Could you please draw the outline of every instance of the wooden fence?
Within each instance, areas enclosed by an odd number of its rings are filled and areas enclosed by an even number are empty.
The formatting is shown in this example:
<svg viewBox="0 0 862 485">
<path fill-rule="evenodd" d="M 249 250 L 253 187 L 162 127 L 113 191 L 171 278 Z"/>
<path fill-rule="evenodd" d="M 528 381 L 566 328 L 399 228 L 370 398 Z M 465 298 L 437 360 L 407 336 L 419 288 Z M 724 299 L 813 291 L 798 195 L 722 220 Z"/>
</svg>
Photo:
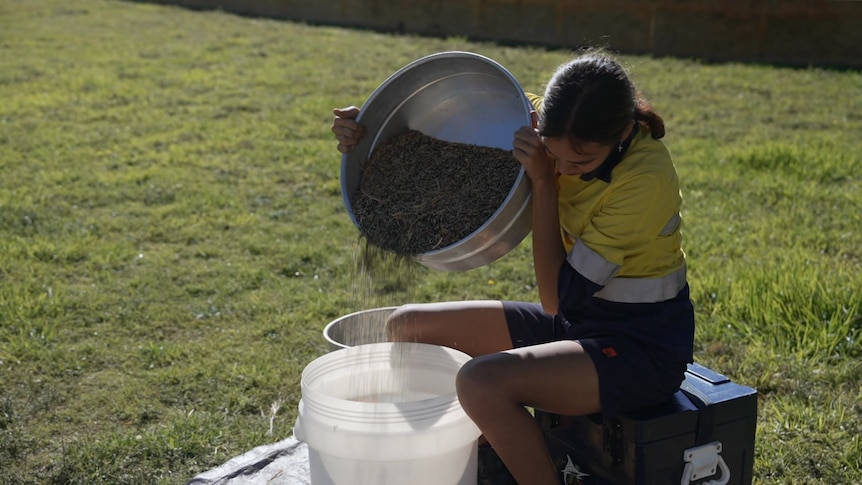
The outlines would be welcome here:
<svg viewBox="0 0 862 485">
<path fill-rule="evenodd" d="M 862 0 L 153 0 L 157 3 L 178 5 L 198 9 L 218 9 L 239 14 L 292 20 L 318 24 L 368 28 L 388 32 L 399 32 L 438 36 L 462 36 L 474 39 L 572 48 L 587 45 L 604 45 L 623 53 L 695 58 L 707 61 L 755 62 L 797 66 L 862 67 Z"/>
</svg>

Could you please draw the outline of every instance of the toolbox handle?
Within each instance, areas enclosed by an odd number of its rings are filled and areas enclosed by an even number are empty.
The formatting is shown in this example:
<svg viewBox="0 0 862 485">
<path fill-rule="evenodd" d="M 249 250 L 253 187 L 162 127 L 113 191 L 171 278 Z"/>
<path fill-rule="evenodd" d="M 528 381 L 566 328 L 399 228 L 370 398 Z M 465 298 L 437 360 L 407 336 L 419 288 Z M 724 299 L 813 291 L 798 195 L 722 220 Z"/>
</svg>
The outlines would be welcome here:
<svg viewBox="0 0 862 485">
<path fill-rule="evenodd" d="M 715 475 L 717 471 L 721 472 L 719 479 L 701 483 L 700 485 L 725 485 L 729 482 L 731 474 L 729 468 L 721 455 L 722 447 L 722 443 L 717 441 L 708 444 L 685 450 L 684 455 L 685 465 L 683 475 L 681 481 L 681 485 L 689 485 L 693 482 L 703 479 L 706 476 Z"/>
<path fill-rule="evenodd" d="M 717 385 L 729 383 L 730 379 L 726 376 L 702 365 L 695 363 L 691 363 L 687 365 L 687 373 L 697 377 L 713 385 Z"/>
</svg>

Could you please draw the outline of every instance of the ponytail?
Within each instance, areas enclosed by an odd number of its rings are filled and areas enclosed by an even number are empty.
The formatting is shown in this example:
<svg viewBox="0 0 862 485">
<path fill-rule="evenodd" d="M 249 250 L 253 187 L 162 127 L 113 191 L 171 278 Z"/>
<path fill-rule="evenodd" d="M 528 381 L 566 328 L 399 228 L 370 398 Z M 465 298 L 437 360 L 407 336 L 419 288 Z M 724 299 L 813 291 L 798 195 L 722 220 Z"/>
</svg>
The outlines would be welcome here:
<svg viewBox="0 0 862 485">
<path fill-rule="evenodd" d="M 656 113 L 651 105 L 638 90 L 635 95 L 635 106 L 634 119 L 639 122 L 646 125 L 649 128 L 652 138 L 657 139 L 664 137 L 666 133 L 663 118 Z"/>
</svg>

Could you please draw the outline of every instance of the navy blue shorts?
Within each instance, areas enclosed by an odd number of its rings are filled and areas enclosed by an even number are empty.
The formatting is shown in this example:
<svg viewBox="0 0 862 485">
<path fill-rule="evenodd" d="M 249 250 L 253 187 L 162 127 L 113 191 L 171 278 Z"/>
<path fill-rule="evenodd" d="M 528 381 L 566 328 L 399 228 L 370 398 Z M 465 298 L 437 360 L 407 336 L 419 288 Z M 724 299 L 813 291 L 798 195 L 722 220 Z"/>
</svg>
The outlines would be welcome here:
<svg viewBox="0 0 862 485">
<path fill-rule="evenodd" d="M 558 318 L 545 312 L 539 304 L 534 303 L 505 301 L 503 305 L 512 342 L 516 348 L 562 340 L 577 340 L 591 357 L 597 370 L 600 390 L 600 399 L 603 417 L 608 419 L 633 411 L 665 402 L 677 391 L 684 377 L 686 364 L 662 359 L 647 352 L 643 345 L 632 339 L 624 336 L 614 335 L 585 338 L 574 338 L 569 335 L 563 322 Z"/>
</svg>

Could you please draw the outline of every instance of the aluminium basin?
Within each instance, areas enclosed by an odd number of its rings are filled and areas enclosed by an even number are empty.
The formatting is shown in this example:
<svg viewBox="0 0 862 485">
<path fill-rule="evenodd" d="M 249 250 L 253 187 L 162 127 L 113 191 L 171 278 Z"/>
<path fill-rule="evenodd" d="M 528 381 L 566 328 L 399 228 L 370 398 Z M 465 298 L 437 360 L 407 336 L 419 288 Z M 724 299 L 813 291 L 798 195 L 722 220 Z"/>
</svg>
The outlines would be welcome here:
<svg viewBox="0 0 862 485">
<path fill-rule="evenodd" d="M 353 150 L 342 156 L 341 171 L 342 195 L 351 220 L 361 230 L 351 207 L 360 183 L 364 164 L 377 147 L 392 137 L 412 129 L 442 140 L 512 150 L 513 133 L 522 126 L 531 124 L 532 105 L 515 78 L 502 66 L 492 59 L 471 52 L 449 51 L 434 54 L 415 60 L 393 74 L 374 91 L 363 106 L 356 120 L 367 128 L 367 135 Z M 446 271 L 459 271 L 473 269 L 499 259 L 519 244 L 531 231 L 531 187 L 523 167 L 504 201 L 485 223 L 461 240 L 442 248 L 416 255 L 415 260 L 429 268 Z"/>
</svg>

